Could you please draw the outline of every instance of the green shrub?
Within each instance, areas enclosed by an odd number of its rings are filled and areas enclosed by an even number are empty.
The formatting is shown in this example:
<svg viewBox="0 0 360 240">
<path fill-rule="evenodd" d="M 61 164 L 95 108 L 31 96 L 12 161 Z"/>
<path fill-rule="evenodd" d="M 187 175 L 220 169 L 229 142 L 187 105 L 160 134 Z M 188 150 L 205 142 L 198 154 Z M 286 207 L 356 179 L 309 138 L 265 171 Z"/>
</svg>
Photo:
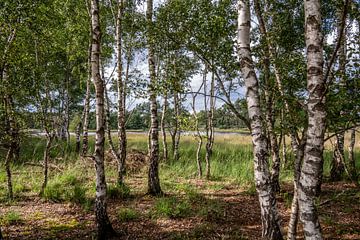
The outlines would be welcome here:
<svg viewBox="0 0 360 240">
<path fill-rule="evenodd" d="M 136 210 L 128 208 L 121 208 L 117 213 L 117 214 L 119 221 L 124 222 L 126 222 L 138 219 L 140 216 L 140 215 Z"/>
</svg>

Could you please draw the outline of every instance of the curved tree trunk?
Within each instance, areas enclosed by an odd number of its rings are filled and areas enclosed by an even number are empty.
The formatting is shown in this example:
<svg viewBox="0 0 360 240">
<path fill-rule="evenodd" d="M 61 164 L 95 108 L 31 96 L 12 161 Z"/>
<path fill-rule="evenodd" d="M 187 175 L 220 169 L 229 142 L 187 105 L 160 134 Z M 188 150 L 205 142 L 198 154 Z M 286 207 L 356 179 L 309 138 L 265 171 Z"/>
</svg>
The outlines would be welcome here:
<svg viewBox="0 0 360 240">
<path fill-rule="evenodd" d="M 158 120 L 157 116 L 158 114 L 157 110 L 156 93 L 156 76 L 155 67 L 153 39 L 153 28 L 152 24 L 153 6 L 153 0 L 147 0 L 147 7 L 146 16 L 148 29 L 147 34 L 148 60 L 150 76 L 150 108 L 151 116 L 150 139 L 150 165 L 148 173 L 148 193 L 151 195 L 163 195 L 160 185 L 159 176 L 159 147 Z"/>
<path fill-rule="evenodd" d="M 342 179 L 342 173 L 343 175 L 345 169 L 344 162 L 344 155 L 345 157 L 344 150 L 344 132 L 343 132 L 336 135 L 336 142 L 335 147 L 333 152 L 332 161 L 331 167 L 330 176 L 331 181 L 338 181 Z"/>
<path fill-rule="evenodd" d="M 322 239 L 321 229 L 315 205 L 315 199 L 321 178 L 322 173 L 324 140 L 326 115 L 325 106 L 325 82 L 323 76 L 323 51 L 321 25 L 320 0 L 309 0 L 304 2 L 305 12 L 305 26 L 307 65 L 307 88 L 309 93 L 309 97 L 307 105 L 308 119 L 307 140 L 304 155 L 304 161 L 301 170 L 298 189 L 298 200 L 300 212 L 300 219 L 303 224 L 304 234 L 306 239 Z"/>
<path fill-rule="evenodd" d="M 97 239 L 107 239 L 115 233 L 110 222 L 107 212 L 106 195 L 107 187 L 105 178 L 104 159 L 104 148 L 105 138 L 104 125 L 105 121 L 104 104 L 104 83 L 100 73 L 100 57 L 101 35 L 99 16 L 99 0 L 92 0 L 91 5 L 92 38 L 91 65 L 91 72 L 95 87 L 96 95 L 96 134 L 94 158 L 96 174 L 96 189 L 95 208 L 96 222 L 98 234 Z"/>
<path fill-rule="evenodd" d="M 269 156 L 266 138 L 262 128 L 261 113 L 260 100 L 258 86 L 258 81 L 254 70 L 250 47 L 250 4 L 248 0 L 239 0 L 238 3 L 239 4 L 238 9 L 239 13 L 238 18 L 238 52 L 240 60 L 240 66 L 243 77 L 245 81 L 247 106 L 251 125 L 251 130 L 253 145 L 255 183 L 260 203 L 262 224 L 262 235 L 264 239 L 283 239 L 280 227 L 280 221 L 276 205 L 276 199 L 271 184 L 271 176 L 269 170 L 269 164 L 268 160 Z"/>
</svg>

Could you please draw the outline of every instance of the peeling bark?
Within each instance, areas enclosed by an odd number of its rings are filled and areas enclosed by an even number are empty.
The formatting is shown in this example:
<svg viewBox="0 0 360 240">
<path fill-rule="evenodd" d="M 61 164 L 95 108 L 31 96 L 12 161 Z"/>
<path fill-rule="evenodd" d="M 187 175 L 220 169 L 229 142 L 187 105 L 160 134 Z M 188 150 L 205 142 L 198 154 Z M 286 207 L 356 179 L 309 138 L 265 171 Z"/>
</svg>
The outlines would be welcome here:
<svg viewBox="0 0 360 240">
<path fill-rule="evenodd" d="M 262 127 L 260 100 L 258 82 L 254 69 L 250 47 L 250 4 L 248 0 L 238 0 L 238 53 L 240 61 L 240 66 L 243 77 L 245 81 L 247 106 L 251 125 L 251 130 L 253 146 L 255 184 L 259 199 L 261 212 L 262 228 L 262 235 L 263 239 L 283 239 L 280 227 L 280 219 L 277 211 L 275 194 L 274 193 L 271 184 L 271 177 L 269 169 L 267 141 L 264 133 Z"/>
<path fill-rule="evenodd" d="M 307 66 L 307 87 L 309 94 L 307 106 L 308 118 L 307 140 L 304 152 L 304 159 L 299 180 L 298 193 L 298 199 L 300 214 L 300 219 L 303 224 L 305 239 L 322 239 L 321 229 L 315 204 L 315 200 L 321 181 L 323 162 L 324 139 L 326 115 L 325 104 L 325 82 L 323 76 L 323 48 L 321 28 L 321 16 L 320 9 L 321 5 L 319 0 L 308 0 L 304 2 L 305 12 L 305 27 Z"/>
<path fill-rule="evenodd" d="M 117 46 L 117 56 L 118 60 L 117 69 L 117 74 L 118 78 L 117 81 L 118 103 L 118 128 L 119 150 L 118 173 L 118 177 L 117 182 L 119 185 L 123 184 L 123 179 L 126 172 L 126 152 L 127 142 L 125 124 L 126 124 L 125 117 L 125 111 L 126 97 L 125 84 L 122 77 L 122 23 L 123 9 L 124 5 L 123 0 L 119 0 L 118 3 L 117 26 L 116 36 Z"/>
<path fill-rule="evenodd" d="M 148 29 L 147 34 L 148 61 L 149 66 L 150 78 L 150 84 L 149 88 L 150 94 L 150 108 L 151 116 L 150 139 L 150 164 L 148 174 L 148 193 L 151 195 L 163 195 L 160 185 L 159 174 L 159 145 L 158 120 L 157 118 L 158 114 L 157 110 L 156 93 L 156 82 L 155 61 L 154 57 L 153 34 L 153 25 L 152 21 L 153 11 L 153 0 L 147 0 L 147 7 L 146 16 Z"/>
<path fill-rule="evenodd" d="M 96 187 L 95 210 L 97 230 L 98 234 L 97 239 L 106 239 L 115 234 L 109 219 L 107 212 L 106 193 L 107 187 L 105 178 L 104 159 L 104 152 L 105 134 L 104 130 L 105 126 L 104 97 L 104 82 L 100 74 L 100 57 L 101 33 L 99 15 L 99 0 L 92 0 L 91 3 L 92 40 L 91 61 L 91 72 L 95 87 L 96 97 L 96 133 L 94 157 L 93 158 L 95 163 L 96 177 Z"/>
</svg>

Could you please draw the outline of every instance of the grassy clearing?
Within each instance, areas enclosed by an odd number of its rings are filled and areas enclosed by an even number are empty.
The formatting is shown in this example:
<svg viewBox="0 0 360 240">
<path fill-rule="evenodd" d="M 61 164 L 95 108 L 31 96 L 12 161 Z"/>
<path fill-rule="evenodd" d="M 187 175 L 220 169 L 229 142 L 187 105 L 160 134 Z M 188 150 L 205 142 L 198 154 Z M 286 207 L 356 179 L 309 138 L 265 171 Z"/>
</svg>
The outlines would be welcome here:
<svg viewBox="0 0 360 240">
<path fill-rule="evenodd" d="M 57 168 L 50 168 L 49 181 L 43 197 L 47 200 L 57 202 L 70 202 L 88 205 L 95 192 L 94 171 L 91 160 L 80 160 L 74 152 L 74 139 L 72 139 L 71 144 L 67 145 L 58 141 L 51 152 L 51 164 Z M 212 181 L 226 181 L 234 183 L 246 189 L 250 195 L 255 192 L 253 181 L 253 160 L 251 140 L 250 136 L 244 135 L 220 135 L 216 137 L 211 162 Z M 20 198 L 39 192 L 42 181 L 42 170 L 41 163 L 45 143 L 44 139 L 37 137 L 29 137 L 23 140 L 19 163 L 12 166 L 13 176 L 13 185 L 15 197 Z M 195 139 L 190 136 L 182 136 L 180 147 L 180 158 L 176 162 L 171 159 L 167 162 L 160 161 L 160 177 L 164 189 L 171 192 L 178 187 L 175 183 L 177 179 L 193 179 L 197 177 L 197 170 L 195 161 L 196 149 Z M 115 183 L 117 173 L 114 164 L 107 163 L 106 167 L 109 197 L 127 199 L 130 195 L 130 188 L 126 185 L 118 187 Z M 128 148 L 146 153 L 147 149 L 147 137 L 142 134 L 128 134 Z M 331 146 L 328 144 L 324 153 L 324 173 L 325 177 L 329 175 L 332 155 Z M 0 171 L 0 201 L 6 201 L 7 194 L 5 172 Z M 282 182 L 288 182 L 292 180 L 293 170 L 286 166 L 282 169 L 280 177 Z M 210 187 L 216 190 L 222 190 L 223 184 L 211 185 Z M 90 136 L 90 146 L 93 145 L 94 138 Z M 201 159 L 205 158 L 204 148 L 201 154 Z M 356 159 L 359 159 L 359 152 L 356 148 Z M 293 160 L 289 153 L 289 166 Z M 144 189 L 138 189 L 134 191 L 144 191 Z M 204 160 L 201 167 L 205 168 Z M 147 188 L 141 183 L 142 188 Z M 142 173 L 146 174 L 144 169 Z"/>
<path fill-rule="evenodd" d="M 180 157 L 178 161 L 160 162 L 160 180 L 165 196 L 156 198 L 145 195 L 147 188 L 147 165 L 135 172 L 129 172 L 125 179 L 126 185 L 116 185 L 117 170 L 115 162 L 108 158 L 105 163 L 106 179 L 108 186 L 108 210 L 112 222 L 121 229 L 125 229 L 131 234 L 139 234 L 139 239 L 156 239 L 153 234 L 162 234 L 163 239 L 214 239 L 215 236 L 224 239 L 258 239 L 256 234 L 261 235 L 261 231 L 256 224 L 260 223 L 257 199 L 253 178 L 253 156 L 250 136 L 242 135 L 221 135 L 216 136 L 211 165 L 212 180 L 198 179 L 195 159 L 196 141 L 190 136 L 182 136 L 180 144 Z M 30 227 L 36 222 L 43 230 L 43 239 L 85 239 L 77 235 L 78 231 L 83 231 L 86 236 L 94 236 L 93 206 L 95 194 L 95 173 L 92 159 L 79 159 L 74 152 L 73 138 L 70 147 L 63 143 L 57 143 L 51 153 L 49 181 L 43 196 L 39 200 L 38 195 L 42 181 L 42 169 L 41 165 L 44 139 L 34 137 L 26 140 L 23 145 L 20 162 L 12 165 L 15 200 L 10 203 L 6 198 L 6 176 L 4 171 L 0 171 L 0 202 L 4 206 L 2 210 L 5 214 L 0 217 L 0 225 L 4 226 L 4 232 L 10 236 L 17 236 L 20 228 L 22 236 L 35 236 Z M 359 192 L 339 188 L 333 192 L 326 190 L 326 199 L 322 198 L 316 199 L 320 210 L 322 223 L 329 227 L 334 226 L 333 234 L 358 234 L 355 221 L 344 226 L 344 221 L 340 221 L 335 213 L 340 212 L 351 215 L 357 207 L 351 204 L 359 199 Z M 281 180 L 285 184 L 284 191 L 279 194 L 279 204 L 284 212 L 289 211 L 292 198 L 292 192 L 287 190 L 291 186 L 292 174 L 291 164 L 293 160 L 289 151 L 289 166 L 282 167 Z M 128 134 L 129 152 L 135 150 L 147 153 L 147 137 L 141 134 Z M 324 173 L 326 179 L 330 171 L 331 149 L 328 144 L 325 152 Z M 346 202 L 350 206 L 332 211 L 338 202 Z M 25 213 L 29 207 L 22 207 L 24 199 L 34 208 L 30 214 Z M 360 154 L 358 148 L 355 156 L 359 159 Z M 64 237 L 64 233 L 75 234 Z M 201 157 L 205 158 L 204 148 Z M 320 205 L 329 199 L 325 206 Z M 90 137 L 91 145 L 95 139 Z M 144 229 L 144 224 L 151 227 Z M 38 164 L 38 167 L 27 163 Z M 41 203 L 45 206 L 44 212 Z M 67 213 L 67 218 L 63 217 Z"/>
</svg>

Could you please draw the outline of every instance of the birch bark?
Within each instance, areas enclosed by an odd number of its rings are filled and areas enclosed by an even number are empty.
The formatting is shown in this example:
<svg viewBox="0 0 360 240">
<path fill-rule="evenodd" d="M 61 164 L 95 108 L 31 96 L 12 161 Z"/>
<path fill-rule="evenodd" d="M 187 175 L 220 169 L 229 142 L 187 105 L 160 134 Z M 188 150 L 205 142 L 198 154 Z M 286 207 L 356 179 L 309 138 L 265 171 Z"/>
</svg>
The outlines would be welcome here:
<svg viewBox="0 0 360 240">
<path fill-rule="evenodd" d="M 258 194 L 261 211 L 262 227 L 262 233 L 263 239 L 283 239 L 280 227 L 280 221 L 277 210 L 276 203 L 276 199 L 272 189 L 269 168 L 269 164 L 268 160 L 269 156 L 266 138 L 262 128 L 260 101 L 258 85 L 258 81 L 254 69 L 250 47 L 250 5 L 249 0 L 238 0 L 238 53 L 240 61 L 240 66 L 243 77 L 245 81 L 247 106 L 250 120 L 253 146 L 254 162 L 254 170 L 256 190 Z"/>
<path fill-rule="evenodd" d="M 305 147 L 303 164 L 301 170 L 298 189 L 298 201 L 300 213 L 300 219 L 303 224 L 305 239 L 322 239 L 321 229 L 315 205 L 315 198 L 317 191 L 317 187 L 320 181 L 322 171 L 324 140 L 326 114 L 325 107 L 325 81 L 323 77 L 323 48 L 321 28 L 321 23 L 320 0 L 304 0 L 305 16 L 305 33 L 307 65 L 307 87 L 309 95 L 307 104 L 308 120 L 307 139 Z"/>
<path fill-rule="evenodd" d="M 123 9 L 124 5 L 123 0 L 118 1 L 117 26 L 116 36 L 117 46 L 117 56 L 118 60 L 117 69 L 117 75 L 118 79 L 117 81 L 118 103 L 118 130 L 119 148 L 118 171 L 118 177 L 117 182 L 119 185 L 123 184 L 123 180 L 125 172 L 126 148 L 127 144 L 125 124 L 126 123 L 125 118 L 125 109 L 126 99 L 125 88 L 125 84 L 122 77 L 122 27 Z"/>
<path fill-rule="evenodd" d="M 156 81 L 155 62 L 154 55 L 153 36 L 152 38 L 153 30 L 152 24 L 153 6 L 153 0 L 147 0 L 147 7 L 146 16 L 148 28 L 147 35 L 148 61 L 150 76 L 150 108 L 151 116 L 150 139 L 150 164 L 148 174 L 148 193 L 151 195 L 163 195 L 160 185 L 159 176 L 159 145 L 158 120 L 157 116 L 158 114 L 157 110 L 156 93 Z"/>
<path fill-rule="evenodd" d="M 91 3 L 92 47 L 91 54 L 91 74 L 94 81 L 96 96 L 96 135 L 94 156 L 96 175 L 96 191 L 95 206 L 96 222 L 98 234 L 97 239 L 106 239 L 115 234 L 109 219 L 107 212 L 106 193 L 107 187 L 105 178 L 104 159 L 105 128 L 104 93 L 104 83 L 100 73 L 100 57 L 101 35 L 99 12 L 99 0 L 92 0 Z"/>
</svg>

